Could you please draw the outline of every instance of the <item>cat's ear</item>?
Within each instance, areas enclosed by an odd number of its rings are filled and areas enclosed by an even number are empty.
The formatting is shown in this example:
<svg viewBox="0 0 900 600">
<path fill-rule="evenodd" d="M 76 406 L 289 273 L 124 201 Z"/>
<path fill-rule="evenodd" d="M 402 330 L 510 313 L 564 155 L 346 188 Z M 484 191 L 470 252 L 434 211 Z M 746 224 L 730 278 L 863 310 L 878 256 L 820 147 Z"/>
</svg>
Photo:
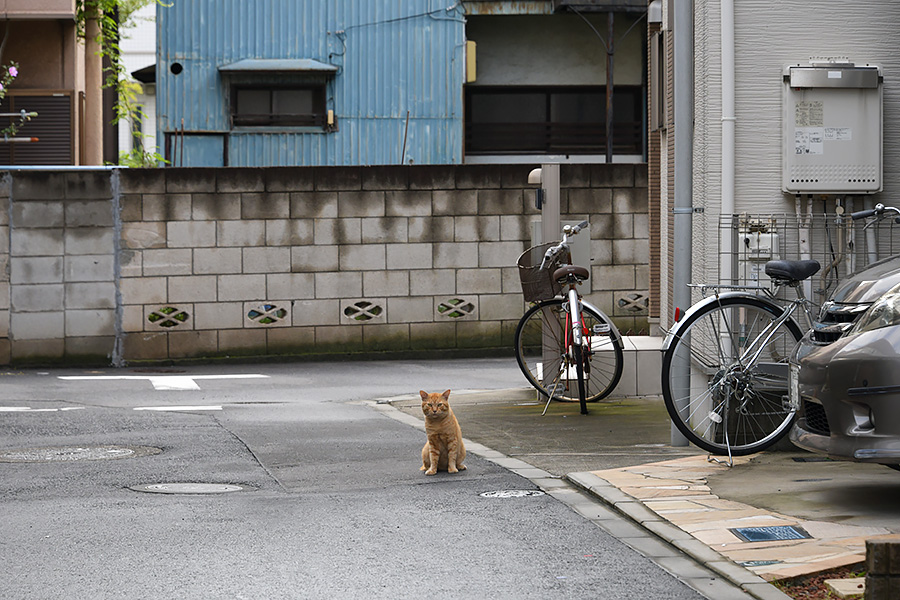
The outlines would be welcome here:
<svg viewBox="0 0 900 600">
<path fill-rule="evenodd" d="M 448 389 L 442 393 L 442 396 L 444 400 L 448 400 L 451 392 L 452 391 Z"/>
<path fill-rule="evenodd" d="M 419 391 L 421 398 L 423 401 L 427 399 L 428 397 L 428 393 L 422 390 Z"/>
</svg>

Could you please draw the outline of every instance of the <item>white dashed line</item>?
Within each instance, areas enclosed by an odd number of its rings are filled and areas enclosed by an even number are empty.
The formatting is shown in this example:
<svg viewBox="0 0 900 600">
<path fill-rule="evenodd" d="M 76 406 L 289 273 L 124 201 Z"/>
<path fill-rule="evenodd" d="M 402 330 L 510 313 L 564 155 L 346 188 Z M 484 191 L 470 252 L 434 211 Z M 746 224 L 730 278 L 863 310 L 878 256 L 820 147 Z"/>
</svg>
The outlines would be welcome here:
<svg viewBox="0 0 900 600">
<path fill-rule="evenodd" d="M 59 379 L 76 381 L 81 380 L 141 380 L 150 381 L 155 389 L 161 391 L 192 391 L 201 390 L 195 380 L 218 379 L 236 379 L 269 378 L 265 375 L 255 374 L 234 374 L 230 375 L 156 376 L 136 376 L 132 375 L 112 376 L 60 376 Z"/>
<path fill-rule="evenodd" d="M 155 407 L 137 407 L 132 410 L 139 411 L 179 412 L 192 411 L 218 411 L 223 410 L 223 406 L 157 406 Z"/>
</svg>

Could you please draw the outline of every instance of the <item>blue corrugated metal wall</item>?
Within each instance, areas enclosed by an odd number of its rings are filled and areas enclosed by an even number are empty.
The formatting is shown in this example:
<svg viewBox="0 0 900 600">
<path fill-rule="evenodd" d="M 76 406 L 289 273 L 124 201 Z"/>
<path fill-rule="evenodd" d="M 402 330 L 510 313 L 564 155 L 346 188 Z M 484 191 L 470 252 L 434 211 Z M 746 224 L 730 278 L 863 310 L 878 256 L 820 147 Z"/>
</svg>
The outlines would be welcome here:
<svg viewBox="0 0 900 600">
<path fill-rule="evenodd" d="M 449 0 L 171 0 L 171 6 L 158 6 L 158 53 L 157 82 L 159 139 L 184 127 L 185 132 L 218 132 L 229 136 L 223 152 L 230 166 L 298 165 L 365 165 L 406 163 L 425 164 L 459 163 L 462 159 L 464 55 L 465 30 L 462 9 Z M 339 131 L 306 133 L 283 130 L 238 133 L 229 131 L 228 89 L 217 68 L 245 58 L 310 58 L 340 67 L 328 86 L 328 108 L 334 110 Z M 193 165 L 187 151 L 183 157 L 176 155 L 176 164 Z M 177 62 L 185 68 L 179 75 L 172 74 L 169 67 Z M 401 156 L 406 130 L 406 154 Z"/>
</svg>

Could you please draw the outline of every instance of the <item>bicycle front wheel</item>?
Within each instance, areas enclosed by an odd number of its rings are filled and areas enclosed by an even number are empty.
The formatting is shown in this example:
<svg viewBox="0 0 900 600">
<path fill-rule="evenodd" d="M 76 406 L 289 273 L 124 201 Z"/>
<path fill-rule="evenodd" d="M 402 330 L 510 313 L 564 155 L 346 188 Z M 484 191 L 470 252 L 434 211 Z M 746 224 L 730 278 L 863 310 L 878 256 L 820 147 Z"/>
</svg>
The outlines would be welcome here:
<svg viewBox="0 0 900 600">
<path fill-rule="evenodd" d="M 581 349 L 581 360 L 576 363 L 575 353 L 568 350 L 566 341 L 571 339 L 571 331 L 567 331 L 568 301 L 556 298 L 534 305 L 524 314 L 517 327 L 514 343 L 517 361 L 528 382 L 544 395 L 562 401 L 579 401 L 578 374 L 577 363 L 582 366 L 586 401 L 593 402 L 606 397 L 616 386 L 621 376 L 623 363 L 623 352 L 621 343 L 606 317 L 582 304 L 582 317 L 584 324 L 584 343 Z"/>
<path fill-rule="evenodd" d="M 662 358 L 662 389 L 666 407 L 673 422 L 689 441 L 709 452 L 722 455 L 744 455 L 764 450 L 776 442 L 789 431 L 795 412 L 786 401 L 788 390 L 788 357 L 801 336 L 801 331 L 792 319 L 774 326 L 783 311 L 779 306 L 756 297 L 734 297 L 720 299 L 688 317 L 679 328 L 677 335 Z"/>
</svg>

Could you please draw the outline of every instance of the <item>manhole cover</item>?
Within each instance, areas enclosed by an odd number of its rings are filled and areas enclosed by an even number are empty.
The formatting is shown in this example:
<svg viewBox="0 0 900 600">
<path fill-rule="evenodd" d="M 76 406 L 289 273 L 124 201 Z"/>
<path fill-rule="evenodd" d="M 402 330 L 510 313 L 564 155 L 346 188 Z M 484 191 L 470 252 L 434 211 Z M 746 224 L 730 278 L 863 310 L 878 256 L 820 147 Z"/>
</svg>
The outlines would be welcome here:
<svg viewBox="0 0 900 600">
<path fill-rule="evenodd" d="M 105 460 L 129 458 L 152 455 L 160 453 L 161 449 L 152 447 L 140 446 L 127 446 L 105 445 L 103 446 L 73 446 L 26 448 L 0 450 L 0 462 L 15 463 L 50 462 L 71 462 L 85 460 Z"/>
<path fill-rule="evenodd" d="M 537 490 L 499 490 L 495 491 L 484 492 L 480 494 L 481 497 L 490 498 L 515 498 L 539 496 L 544 495 L 544 492 Z"/>
<path fill-rule="evenodd" d="M 245 486 L 230 484 L 206 483 L 158 483 L 133 486 L 128 489 L 141 492 L 168 494 L 218 494 L 242 491 L 253 489 Z"/>
<path fill-rule="evenodd" d="M 772 526 L 768 527 L 731 528 L 730 530 L 737 536 L 744 541 L 749 542 L 772 541 L 804 539 L 811 539 L 810 534 L 798 526 Z"/>
</svg>

